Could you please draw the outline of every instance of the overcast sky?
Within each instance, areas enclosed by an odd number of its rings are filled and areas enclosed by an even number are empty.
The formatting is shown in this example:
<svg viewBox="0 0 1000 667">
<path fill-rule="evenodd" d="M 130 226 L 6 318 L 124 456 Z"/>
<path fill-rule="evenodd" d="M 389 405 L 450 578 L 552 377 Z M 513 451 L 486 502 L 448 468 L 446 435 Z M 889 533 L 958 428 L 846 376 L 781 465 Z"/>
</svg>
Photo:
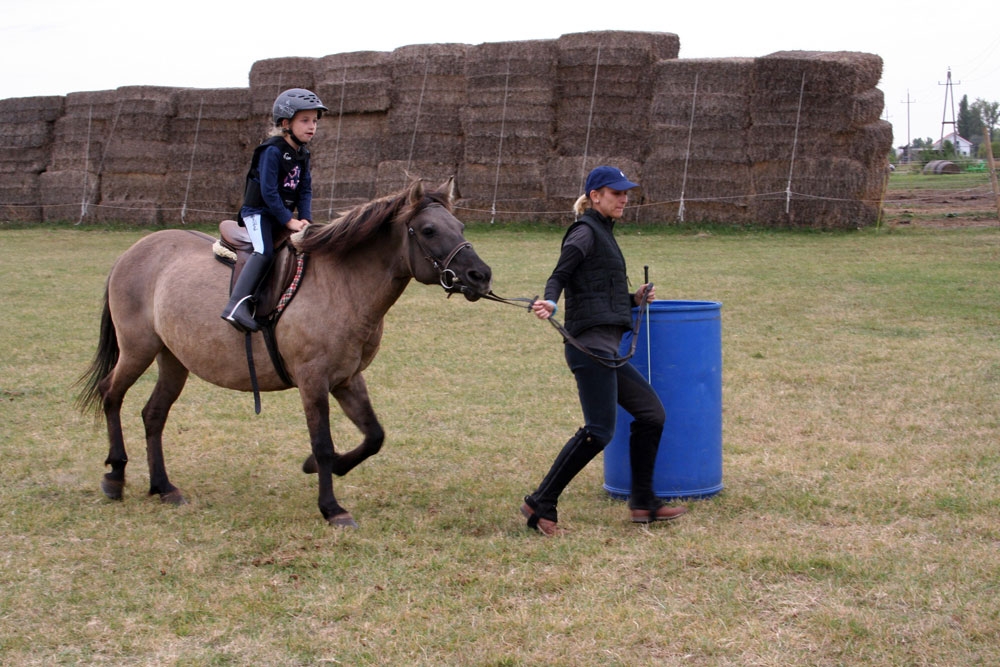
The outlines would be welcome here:
<svg viewBox="0 0 1000 667">
<path fill-rule="evenodd" d="M 758 57 L 782 50 L 859 51 L 878 54 L 885 60 L 881 87 L 897 145 L 906 144 L 907 136 L 939 139 L 943 121 L 952 121 L 951 99 L 946 97 L 948 68 L 952 71 L 955 113 L 962 96 L 1000 101 L 1000 32 L 996 28 L 1000 11 L 995 0 L 967 0 L 957 3 L 917 0 L 842 0 L 835 2 L 716 0 L 683 3 L 672 0 L 577 1 L 523 0 L 432 0 L 423 2 L 318 0 L 295 2 L 160 0 L 149 2 L 106 0 L 0 0 L 0 99 L 113 89 L 124 85 L 156 85 L 199 88 L 246 87 L 251 66 L 256 60 L 290 56 L 314 57 L 359 51 L 389 51 L 410 44 L 498 42 L 557 38 L 562 34 L 599 30 L 666 31 L 680 36 L 680 58 Z"/>
</svg>

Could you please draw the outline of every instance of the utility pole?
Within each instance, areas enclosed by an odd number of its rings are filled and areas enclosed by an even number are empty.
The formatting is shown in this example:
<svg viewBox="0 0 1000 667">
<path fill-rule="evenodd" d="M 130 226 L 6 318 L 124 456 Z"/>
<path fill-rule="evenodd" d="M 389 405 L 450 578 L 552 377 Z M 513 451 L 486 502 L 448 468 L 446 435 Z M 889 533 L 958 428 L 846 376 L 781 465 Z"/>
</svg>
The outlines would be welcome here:
<svg viewBox="0 0 1000 667">
<path fill-rule="evenodd" d="M 910 105 L 917 102 L 916 98 L 911 100 L 909 91 L 907 88 L 907 99 L 900 103 L 905 103 L 907 106 L 907 141 L 905 149 L 906 163 L 909 165 L 911 161 L 911 146 L 910 123 Z"/>
<path fill-rule="evenodd" d="M 958 135 L 955 108 L 953 89 L 953 85 L 961 85 L 960 80 L 957 84 L 953 84 L 950 66 L 947 71 L 946 83 L 939 82 L 939 85 L 944 85 L 946 88 L 945 93 L 944 108 L 942 117 L 941 136 L 941 147 L 943 151 L 943 140 L 945 135 L 944 128 L 947 124 L 952 125 L 953 133 L 956 138 L 955 145 L 957 150 L 957 137 Z M 952 121 L 945 120 L 949 98 L 951 99 Z"/>
</svg>

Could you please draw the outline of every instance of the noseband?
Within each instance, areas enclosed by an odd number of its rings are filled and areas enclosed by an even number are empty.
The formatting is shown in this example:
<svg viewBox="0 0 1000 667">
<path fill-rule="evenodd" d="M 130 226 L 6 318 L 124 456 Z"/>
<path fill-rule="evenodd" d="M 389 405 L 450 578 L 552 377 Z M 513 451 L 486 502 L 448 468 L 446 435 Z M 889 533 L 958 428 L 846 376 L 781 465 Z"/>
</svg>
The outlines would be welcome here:
<svg viewBox="0 0 1000 667">
<path fill-rule="evenodd" d="M 472 247 L 471 243 L 464 239 L 449 252 L 443 260 L 439 259 L 429 252 L 412 226 L 407 226 L 409 236 L 414 240 L 426 259 L 438 273 L 440 284 L 449 296 L 454 293 L 464 293 L 471 291 L 469 287 L 462 284 L 460 279 L 454 270 L 450 269 L 450 264 L 462 250 Z M 442 206 L 439 204 L 430 204 L 427 208 L 434 206 Z"/>
</svg>

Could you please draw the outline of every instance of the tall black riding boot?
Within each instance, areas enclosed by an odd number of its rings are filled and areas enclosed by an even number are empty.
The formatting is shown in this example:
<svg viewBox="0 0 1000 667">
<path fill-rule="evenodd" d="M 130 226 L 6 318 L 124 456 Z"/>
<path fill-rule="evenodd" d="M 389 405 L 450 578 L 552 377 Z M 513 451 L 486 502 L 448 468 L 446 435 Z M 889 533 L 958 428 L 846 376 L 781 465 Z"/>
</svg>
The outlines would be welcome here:
<svg viewBox="0 0 1000 667">
<path fill-rule="evenodd" d="M 270 259 L 259 253 L 253 253 L 248 259 L 232 290 L 231 297 L 221 316 L 239 330 L 254 332 L 259 331 L 259 326 L 254 318 L 250 307 L 252 298 L 257 288 L 270 265 Z"/>
<path fill-rule="evenodd" d="M 629 444 L 632 487 L 629 503 L 630 508 L 638 509 L 657 510 L 663 503 L 655 495 L 653 489 L 653 480 L 656 458 L 663 429 L 663 425 L 644 423 L 634 420 L 631 425 Z"/>
<path fill-rule="evenodd" d="M 606 443 L 599 443 L 586 429 L 581 428 L 566 443 L 556 458 L 547 474 L 535 492 L 525 498 L 525 502 L 534 510 L 535 516 L 553 521 L 558 521 L 556 507 L 559 496 L 572 479 L 603 449 Z"/>
</svg>

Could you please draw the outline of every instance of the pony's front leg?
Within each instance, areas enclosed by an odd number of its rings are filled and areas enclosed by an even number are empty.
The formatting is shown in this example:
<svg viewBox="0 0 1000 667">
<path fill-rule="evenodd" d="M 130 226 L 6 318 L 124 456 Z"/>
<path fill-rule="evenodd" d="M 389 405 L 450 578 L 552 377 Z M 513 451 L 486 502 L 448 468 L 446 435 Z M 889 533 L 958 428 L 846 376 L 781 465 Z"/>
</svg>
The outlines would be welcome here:
<svg viewBox="0 0 1000 667">
<path fill-rule="evenodd" d="M 351 451 L 338 455 L 334 454 L 332 472 L 339 476 L 345 475 L 365 460 L 379 452 L 384 442 L 385 434 L 372 407 L 363 376 L 359 373 L 343 385 L 332 390 L 332 395 L 336 398 L 344 413 L 363 434 L 363 442 Z M 303 464 L 303 471 L 309 474 L 318 472 L 315 456 L 309 456 Z"/>
<path fill-rule="evenodd" d="M 352 450 L 341 455 L 335 461 L 334 473 L 338 475 L 344 475 L 368 458 L 378 453 L 384 443 L 385 433 L 376 416 L 370 401 L 366 384 L 362 375 L 358 373 L 345 385 L 335 388 L 332 392 L 345 414 L 361 432 L 364 438 L 361 444 Z"/>
<path fill-rule="evenodd" d="M 355 528 L 357 524 L 349 512 L 338 504 L 334 494 L 332 478 L 334 463 L 336 457 L 330 432 L 328 391 L 326 387 L 311 387 L 300 383 L 300 396 L 302 400 L 310 436 L 312 455 L 318 475 L 318 506 L 325 520 L 333 526 Z"/>
</svg>

